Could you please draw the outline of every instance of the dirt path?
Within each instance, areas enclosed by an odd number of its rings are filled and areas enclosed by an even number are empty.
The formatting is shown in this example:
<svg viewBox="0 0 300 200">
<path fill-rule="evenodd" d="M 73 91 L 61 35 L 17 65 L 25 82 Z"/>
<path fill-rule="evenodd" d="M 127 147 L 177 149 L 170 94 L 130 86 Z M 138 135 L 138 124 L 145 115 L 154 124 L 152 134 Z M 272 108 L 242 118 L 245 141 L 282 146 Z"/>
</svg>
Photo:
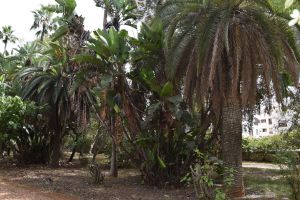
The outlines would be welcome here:
<svg viewBox="0 0 300 200">
<path fill-rule="evenodd" d="M 246 168 L 251 168 L 262 169 L 266 169 L 279 170 L 280 169 L 279 165 L 269 163 L 265 163 L 249 162 L 243 162 L 243 167 Z"/>
<path fill-rule="evenodd" d="M 2 179 L 0 179 L 0 199 L 3 200 L 77 200 L 76 198 L 72 198 L 67 196 L 66 195 L 52 192 L 48 192 L 42 191 L 36 188 L 18 184 L 13 182 Z"/>
</svg>

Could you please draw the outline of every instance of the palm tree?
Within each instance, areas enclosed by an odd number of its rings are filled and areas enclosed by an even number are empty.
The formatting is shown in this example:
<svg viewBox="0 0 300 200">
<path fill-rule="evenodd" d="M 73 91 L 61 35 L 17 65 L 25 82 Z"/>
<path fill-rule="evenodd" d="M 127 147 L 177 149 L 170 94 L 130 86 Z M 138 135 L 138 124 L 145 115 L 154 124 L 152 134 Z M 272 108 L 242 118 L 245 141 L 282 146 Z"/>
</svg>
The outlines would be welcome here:
<svg viewBox="0 0 300 200">
<path fill-rule="evenodd" d="M 4 54 L 8 54 L 7 50 L 7 46 L 9 42 L 14 43 L 18 40 L 16 36 L 12 33 L 15 31 L 13 31 L 11 26 L 3 26 L 2 29 L 2 31 L 0 31 L 0 40 L 1 38 L 4 44 Z"/>
<path fill-rule="evenodd" d="M 52 17 L 53 13 L 43 7 L 41 7 L 41 9 L 36 10 L 32 12 L 34 15 L 34 22 L 30 30 L 37 29 L 36 36 L 41 38 L 39 39 L 42 41 L 43 41 L 46 34 L 48 34 L 48 33 L 56 28 L 56 24 L 53 22 Z"/>
<path fill-rule="evenodd" d="M 271 97 L 274 91 L 278 101 L 281 101 L 285 83 L 291 78 L 294 84 L 298 84 L 298 69 L 300 57 L 295 40 L 295 34 L 285 19 L 281 18 L 268 2 L 256 0 L 251 1 L 243 0 L 212 0 L 208 1 L 190 0 L 166 0 L 158 11 L 166 29 L 166 52 L 168 59 L 166 70 L 169 79 L 174 80 L 179 79 L 176 77 L 184 78 L 184 93 L 187 101 L 200 105 L 205 104 L 207 97 L 211 99 L 214 112 L 222 118 L 221 138 L 224 166 L 233 169 L 233 184 L 226 187 L 229 197 L 240 197 L 245 195 L 243 182 L 242 169 L 242 112 L 243 108 L 251 107 L 257 103 L 258 93 L 262 94 L 260 89 L 264 88 L 267 92 L 264 96 Z M 231 177 L 228 171 L 224 176 L 224 181 Z"/>
<path fill-rule="evenodd" d="M 94 0 L 94 3 L 95 1 L 97 7 L 100 7 L 104 9 L 103 25 L 103 29 L 106 30 L 113 26 L 116 30 L 119 30 L 121 25 L 135 27 L 134 22 L 135 19 L 137 19 L 137 14 L 136 10 L 137 6 L 134 0 Z M 111 20 L 112 21 L 107 22 L 108 16 Z"/>
<path fill-rule="evenodd" d="M 20 45 L 16 48 L 13 49 L 16 51 L 16 54 L 13 56 L 11 58 L 16 61 L 17 64 L 22 66 L 25 67 L 29 67 L 39 61 L 41 51 L 43 46 L 39 45 L 39 43 L 37 42 L 28 42 L 23 45 Z"/>
<path fill-rule="evenodd" d="M 70 97 L 68 94 L 69 83 L 69 79 L 64 74 L 64 70 L 62 66 L 57 65 L 45 70 L 43 66 L 32 67 L 24 69 L 20 74 L 20 78 L 25 81 L 24 82 L 22 97 L 31 99 L 37 102 L 41 105 L 45 105 L 45 104 L 49 106 L 49 112 L 47 116 L 49 120 L 49 132 L 51 136 L 51 164 L 54 166 L 58 166 L 61 153 L 62 140 L 65 128 L 71 112 L 70 103 Z"/>
</svg>

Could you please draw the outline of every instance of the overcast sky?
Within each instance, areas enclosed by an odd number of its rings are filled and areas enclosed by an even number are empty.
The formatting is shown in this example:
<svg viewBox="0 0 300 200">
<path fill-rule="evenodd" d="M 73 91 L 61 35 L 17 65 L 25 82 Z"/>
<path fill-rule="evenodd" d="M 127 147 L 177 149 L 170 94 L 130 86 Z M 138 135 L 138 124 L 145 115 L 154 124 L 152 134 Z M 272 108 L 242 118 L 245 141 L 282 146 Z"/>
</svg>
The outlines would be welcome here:
<svg viewBox="0 0 300 200">
<path fill-rule="evenodd" d="M 11 25 L 12 26 L 16 36 L 20 38 L 21 42 L 31 41 L 35 39 L 35 31 L 30 31 L 30 27 L 32 26 L 33 22 L 33 16 L 32 11 L 39 8 L 41 4 L 45 5 L 49 4 L 53 4 L 56 2 L 53 0 L 0 0 L 0 27 L 7 25 Z M 77 0 L 77 4 L 76 13 L 85 17 L 85 29 L 90 30 L 94 30 L 98 28 L 102 27 L 103 12 L 101 8 L 97 8 L 93 0 Z M 2 50 L 2 41 L 0 47 Z"/>
</svg>

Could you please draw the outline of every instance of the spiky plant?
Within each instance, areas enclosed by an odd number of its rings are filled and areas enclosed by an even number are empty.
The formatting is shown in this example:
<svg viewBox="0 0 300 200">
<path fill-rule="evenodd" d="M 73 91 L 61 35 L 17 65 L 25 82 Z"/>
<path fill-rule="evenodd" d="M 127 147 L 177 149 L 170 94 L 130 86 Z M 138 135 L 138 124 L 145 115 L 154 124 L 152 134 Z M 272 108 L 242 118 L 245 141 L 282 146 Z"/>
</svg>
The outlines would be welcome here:
<svg viewBox="0 0 300 200">
<path fill-rule="evenodd" d="M 267 97 L 271 97 L 274 91 L 278 101 L 281 101 L 284 86 L 289 78 L 294 84 L 298 84 L 298 63 L 300 58 L 295 39 L 295 32 L 287 25 L 287 21 L 279 16 L 277 11 L 272 8 L 271 1 L 249 0 L 168 0 L 163 3 L 158 12 L 164 23 L 166 31 L 166 52 L 168 59 L 166 70 L 169 79 L 173 80 L 179 77 L 184 79 L 184 93 L 187 100 L 198 105 L 203 105 L 208 97 L 212 99 L 212 105 L 215 113 L 222 116 L 222 125 L 221 138 L 223 157 L 225 167 L 234 168 L 234 182 L 227 190 L 227 194 L 231 197 L 240 197 L 245 195 L 242 174 L 242 150 L 241 146 L 242 136 L 242 109 L 256 104 L 259 88 L 265 88 Z M 229 173 L 224 175 L 225 180 L 230 177 Z"/>
</svg>

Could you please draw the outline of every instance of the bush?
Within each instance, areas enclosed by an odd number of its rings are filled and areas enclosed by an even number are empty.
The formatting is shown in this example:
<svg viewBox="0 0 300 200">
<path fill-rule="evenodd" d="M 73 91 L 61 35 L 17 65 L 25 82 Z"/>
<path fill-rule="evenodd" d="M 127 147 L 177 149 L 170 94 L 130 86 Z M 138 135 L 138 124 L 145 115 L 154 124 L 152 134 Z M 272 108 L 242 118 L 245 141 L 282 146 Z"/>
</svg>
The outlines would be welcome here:
<svg viewBox="0 0 300 200">
<path fill-rule="evenodd" d="M 225 169 L 222 165 L 222 162 L 215 158 L 207 158 L 209 157 L 202 154 L 200 154 L 199 162 L 194 165 L 191 169 L 191 174 L 193 183 L 197 198 L 200 200 L 226 200 L 230 199 L 226 196 L 224 188 L 232 186 L 233 181 L 233 170 L 229 168 Z M 223 187 L 216 184 L 216 177 L 221 177 L 225 173 L 229 173 L 229 177 L 223 183 Z"/>
<path fill-rule="evenodd" d="M 49 136 L 47 132 L 46 124 L 44 120 L 40 114 L 38 114 L 42 112 L 41 107 L 37 107 L 34 103 L 30 102 L 24 101 L 19 97 L 15 97 L 2 95 L 0 98 L 0 142 L 5 145 L 10 147 L 14 153 L 14 157 L 22 164 L 32 164 L 47 163 L 49 160 Z"/>
<path fill-rule="evenodd" d="M 287 143 L 285 139 L 284 140 L 285 136 L 283 134 L 281 135 L 276 135 L 262 138 L 258 139 L 254 138 L 244 138 L 243 141 L 243 151 L 246 152 L 267 152 L 276 151 L 276 150 L 285 148 L 287 145 Z"/>
<path fill-rule="evenodd" d="M 278 135 L 271 136 L 258 139 L 254 138 L 244 138 L 243 141 L 243 159 L 247 161 L 270 162 L 272 162 L 276 160 L 276 156 L 277 152 L 287 150 L 295 150 L 299 148 L 300 144 L 300 131 L 298 130 L 294 130 L 289 132 Z"/>
</svg>

